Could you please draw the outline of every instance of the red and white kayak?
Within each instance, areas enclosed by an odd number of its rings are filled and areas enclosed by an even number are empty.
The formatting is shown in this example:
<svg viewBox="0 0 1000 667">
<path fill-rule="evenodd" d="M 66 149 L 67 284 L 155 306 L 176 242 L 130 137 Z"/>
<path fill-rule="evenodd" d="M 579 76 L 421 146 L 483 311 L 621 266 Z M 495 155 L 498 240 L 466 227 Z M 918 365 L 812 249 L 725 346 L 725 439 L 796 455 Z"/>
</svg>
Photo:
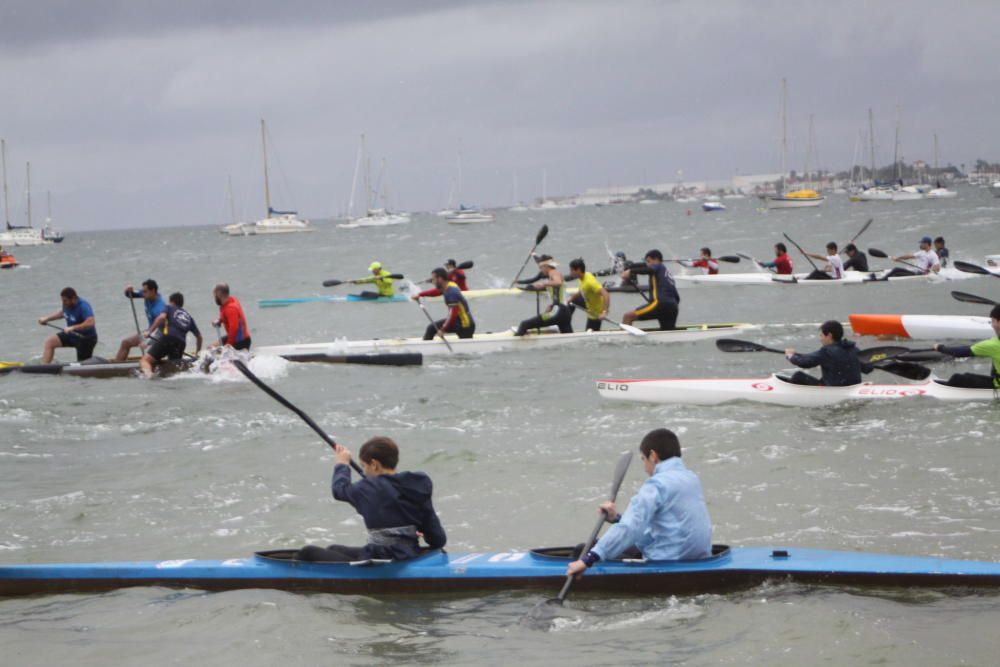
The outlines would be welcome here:
<svg viewBox="0 0 1000 667">
<path fill-rule="evenodd" d="M 795 407 L 815 407 L 832 405 L 847 401 L 897 399 L 923 397 L 949 401 L 993 401 L 997 395 L 993 390 L 950 387 L 937 380 L 911 384 L 883 384 L 865 383 L 843 387 L 810 386 L 794 384 L 775 374 L 766 378 L 734 379 L 613 379 L 597 381 L 597 389 L 602 397 L 611 400 L 667 404 L 716 405 L 737 401 L 745 401 Z"/>
<path fill-rule="evenodd" d="M 849 318 L 853 332 L 857 335 L 867 335 L 906 338 L 921 340 L 959 339 L 980 340 L 995 336 L 988 317 L 976 316 L 918 315 L 870 314 L 851 314 Z"/>
</svg>

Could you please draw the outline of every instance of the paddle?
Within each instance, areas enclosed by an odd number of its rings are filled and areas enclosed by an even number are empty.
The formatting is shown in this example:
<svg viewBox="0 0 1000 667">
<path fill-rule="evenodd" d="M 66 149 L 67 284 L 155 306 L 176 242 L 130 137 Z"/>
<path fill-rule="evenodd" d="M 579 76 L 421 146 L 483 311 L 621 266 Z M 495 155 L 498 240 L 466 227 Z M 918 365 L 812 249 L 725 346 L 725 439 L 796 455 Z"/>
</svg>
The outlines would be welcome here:
<svg viewBox="0 0 1000 667">
<path fill-rule="evenodd" d="M 432 326 L 434 326 L 436 330 L 436 334 L 444 343 L 450 352 L 455 353 L 450 343 L 445 337 L 440 328 L 431 316 L 424 305 L 422 298 L 417 298 L 416 302 L 419 307 Z"/>
<path fill-rule="evenodd" d="M 846 245 L 850 245 L 866 231 L 873 222 L 873 218 L 869 218 L 863 226 L 860 231 L 855 234 Z"/>
<path fill-rule="evenodd" d="M 800 253 L 804 256 L 813 268 L 814 270 L 819 271 L 818 267 L 813 261 L 809 255 L 804 251 L 802 247 L 787 235 L 787 233 L 783 233 L 783 236 L 798 249 Z"/>
<path fill-rule="evenodd" d="M 918 362 L 923 363 L 939 361 L 952 358 L 950 356 L 936 351 L 932 348 L 914 349 L 898 346 L 873 347 L 859 351 L 859 358 L 870 363 L 875 363 L 886 360 L 896 360 L 906 362 Z"/>
<path fill-rule="evenodd" d="M 231 363 L 254 384 L 278 402 L 295 413 L 320 436 L 320 438 L 336 451 L 337 443 L 327 434 L 304 412 L 262 381 L 239 359 L 235 359 Z M 361 477 L 365 476 L 361 468 L 356 461 L 352 458 L 350 465 Z"/>
<path fill-rule="evenodd" d="M 622 454 L 615 468 L 608 500 L 614 502 L 633 457 L 633 451 L 627 451 Z M 556 598 L 545 600 L 537 604 L 526 617 L 538 621 L 540 612 L 545 606 L 553 605 L 562 606 L 569 592 L 575 577 L 567 574 L 566 580 Z M 601 516 L 584 546 L 581 557 L 591 550 L 594 545 L 607 516 L 602 511 Z"/>
<path fill-rule="evenodd" d="M 874 257 L 885 259 L 891 259 L 889 255 L 883 251 L 877 248 L 869 248 L 868 253 Z M 894 261 L 914 268 L 922 274 L 926 274 L 928 271 L 913 263 L 904 260 L 896 259 Z"/>
<path fill-rule="evenodd" d="M 740 263 L 740 256 L 730 255 L 727 256 L 723 256 L 712 258 L 720 262 L 733 263 Z M 700 261 L 701 258 L 669 258 L 662 261 L 683 262 L 691 262 Z"/>
<path fill-rule="evenodd" d="M 546 237 L 548 233 L 548 229 L 547 224 L 543 224 L 536 236 L 534 245 L 533 245 L 520 269 L 511 283 L 509 287 L 513 288 L 525 268 L 532 257 L 536 248 Z"/>
<path fill-rule="evenodd" d="M 768 267 L 762 262 L 761 262 L 754 257 L 750 255 L 743 253 L 737 253 L 738 256 L 748 260 L 756 264 L 760 268 L 768 269 L 767 270 L 772 273 L 776 273 L 775 269 Z"/>
<path fill-rule="evenodd" d="M 323 287 L 332 287 L 344 284 L 357 284 L 358 281 L 363 279 L 342 280 L 332 279 L 323 281 Z M 384 277 L 389 279 L 398 280 L 404 279 L 403 274 L 391 274 Z"/>
<path fill-rule="evenodd" d="M 918 364 L 904 361 L 896 361 L 885 358 L 881 359 L 870 361 L 875 368 L 907 379 L 922 380 L 930 376 L 931 370 Z M 725 352 L 770 352 L 784 355 L 784 351 L 772 348 L 751 342 L 732 339 L 718 339 L 715 344 L 719 350 Z M 861 357 L 863 352 L 858 354 L 863 363 L 867 360 Z M 875 350 L 886 350 L 886 347 L 873 349 Z M 909 352 L 907 348 L 895 348 L 905 350 Z"/>
<path fill-rule="evenodd" d="M 465 270 L 473 268 L 474 262 L 470 260 L 461 263 L 456 266 L 456 270 L 457 269 Z M 417 284 L 428 284 L 432 281 L 430 279 L 425 279 Z"/>
<path fill-rule="evenodd" d="M 997 302 L 990 299 L 972 294 L 959 291 L 952 291 L 950 296 L 959 301 L 969 303 L 992 306 L 997 305 Z"/>
<path fill-rule="evenodd" d="M 991 275 L 1000 278 L 1000 274 L 996 274 L 981 266 L 960 260 L 956 260 L 951 263 L 954 267 L 961 271 L 981 275 Z"/>
<path fill-rule="evenodd" d="M 641 337 L 648 335 L 648 332 L 634 326 L 615 321 L 605 316 L 603 320 L 615 325 L 629 334 L 634 336 Z"/>
<path fill-rule="evenodd" d="M 135 326 L 137 334 L 140 340 L 140 347 L 142 347 L 142 336 L 141 331 L 138 320 L 136 308 L 135 309 L 134 297 L 130 294 L 126 294 L 130 304 L 133 316 Z"/>
</svg>

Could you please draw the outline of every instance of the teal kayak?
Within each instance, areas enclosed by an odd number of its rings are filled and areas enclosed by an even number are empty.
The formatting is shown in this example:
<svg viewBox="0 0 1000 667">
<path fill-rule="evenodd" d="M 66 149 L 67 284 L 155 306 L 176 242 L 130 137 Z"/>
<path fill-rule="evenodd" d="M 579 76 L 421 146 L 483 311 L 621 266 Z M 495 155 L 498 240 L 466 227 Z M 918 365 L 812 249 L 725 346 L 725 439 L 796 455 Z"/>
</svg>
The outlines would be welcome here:
<svg viewBox="0 0 1000 667">
<path fill-rule="evenodd" d="M 258 305 L 265 308 L 270 307 L 284 307 L 303 303 L 324 302 L 362 302 L 379 303 L 404 302 L 408 300 L 408 297 L 401 295 L 395 295 L 391 297 L 367 297 L 355 294 L 347 295 L 333 295 L 291 298 L 262 299 L 258 301 Z"/>
<path fill-rule="evenodd" d="M 470 593 L 489 590 L 560 589 L 572 551 L 568 546 L 524 551 L 454 553 L 432 550 L 412 560 L 335 563 L 297 561 L 292 550 L 258 552 L 251 557 L 226 560 L 173 559 L 163 561 L 0 565 L 0 596 L 11 596 L 83 592 L 91 593 L 138 586 L 155 586 L 216 591 L 253 588 L 348 594 L 393 594 Z M 715 544 L 711 558 L 681 561 L 610 560 L 598 562 L 574 586 L 580 591 L 600 591 L 618 594 L 694 594 L 751 588 L 772 579 L 808 584 L 846 586 L 954 588 L 1000 588 L 1000 562 L 957 560 L 926 557 L 785 547 L 730 547 Z"/>
</svg>

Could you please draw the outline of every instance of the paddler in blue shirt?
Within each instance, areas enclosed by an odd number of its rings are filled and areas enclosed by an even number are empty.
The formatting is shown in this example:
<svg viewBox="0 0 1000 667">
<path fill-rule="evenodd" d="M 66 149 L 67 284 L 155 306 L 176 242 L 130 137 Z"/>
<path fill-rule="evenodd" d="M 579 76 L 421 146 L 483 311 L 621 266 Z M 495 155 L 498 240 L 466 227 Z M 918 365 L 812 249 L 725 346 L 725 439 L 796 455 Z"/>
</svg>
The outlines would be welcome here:
<svg viewBox="0 0 1000 667">
<path fill-rule="evenodd" d="M 678 315 L 680 297 L 673 279 L 663 262 L 662 253 L 656 249 L 651 249 L 644 255 L 645 265 L 633 265 L 622 273 L 622 279 L 629 280 L 635 275 L 649 275 L 649 303 L 642 307 L 625 313 L 622 320 L 624 324 L 631 324 L 638 320 L 657 319 L 661 330 L 670 330 L 675 328 Z"/>
<path fill-rule="evenodd" d="M 361 548 L 334 544 L 324 548 L 312 545 L 301 548 L 296 554 L 296 559 L 311 561 L 344 562 L 373 559 L 406 560 L 420 555 L 419 537 L 423 537 L 429 547 L 439 549 L 445 546 L 447 537 L 432 504 L 433 481 L 423 472 L 396 472 L 399 458 L 399 448 L 389 437 L 380 436 L 371 439 L 360 448 L 359 455 L 365 478 L 355 483 L 351 483 L 351 451 L 338 444 L 332 483 L 333 496 L 337 500 L 349 503 L 362 517 L 368 532 L 368 543 Z"/>
<path fill-rule="evenodd" d="M 844 332 L 842 324 L 834 319 L 823 323 L 820 328 L 819 338 L 822 346 L 819 350 L 806 354 L 798 354 L 792 347 L 785 350 L 786 358 L 793 364 L 802 368 L 812 368 L 820 365 L 823 376 L 819 379 L 802 371 L 797 371 L 790 380 L 794 384 L 817 386 L 850 386 L 862 383 L 861 373 L 871 373 L 872 365 L 860 361 L 855 343 L 843 338 Z"/>
<path fill-rule="evenodd" d="M 130 299 L 142 298 L 147 319 L 147 326 L 151 327 L 154 321 L 166 308 L 166 304 L 158 291 L 158 283 L 152 279 L 148 279 L 141 284 L 141 290 L 135 290 L 131 284 L 125 287 L 125 296 Z M 137 333 L 122 339 L 119 350 L 115 357 L 115 361 L 121 362 L 127 359 L 132 348 L 138 346 L 145 351 L 145 344 L 141 335 Z"/>
<path fill-rule="evenodd" d="M 630 502 L 624 514 L 618 514 L 614 501 L 606 501 L 598 508 L 612 526 L 590 551 L 568 566 L 567 575 L 579 575 L 596 562 L 622 556 L 643 558 L 656 561 L 687 560 L 705 558 L 711 555 L 711 522 L 698 476 L 686 468 L 681 459 L 681 450 L 678 438 L 672 431 L 663 428 L 650 431 L 642 440 L 639 449 L 648 478 Z"/>
<path fill-rule="evenodd" d="M 39 319 L 38 323 L 44 326 L 53 320 L 64 319 L 67 325 L 61 332 L 45 338 L 42 360 L 43 365 L 52 362 L 56 347 L 72 347 L 76 349 L 77 361 L 83 361 L 91 358 L 98 339 L 93 309 L 88 302 L 78 296 L 74 288 L 66 287 L 60 292 L 62 308 L 49 315 Z"/>
</svg>

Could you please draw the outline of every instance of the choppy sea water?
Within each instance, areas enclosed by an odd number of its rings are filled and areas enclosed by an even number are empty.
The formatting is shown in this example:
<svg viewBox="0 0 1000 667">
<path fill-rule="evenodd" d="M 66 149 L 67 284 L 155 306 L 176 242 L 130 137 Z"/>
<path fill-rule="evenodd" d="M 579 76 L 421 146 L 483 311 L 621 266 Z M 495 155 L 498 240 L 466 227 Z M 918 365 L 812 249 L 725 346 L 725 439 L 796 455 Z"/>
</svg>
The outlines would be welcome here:
<svg viewBox="0 0 1000 667">
<path fill-rule="evenodd" d="M 665 425 L 680 433 L 686 464 L 701 476 L 715 527 L 715 541 L 735 545 L 790 545 L 991 560 L 1000 559 L 1000 473 L 996 435 L 1000 406 L 894 402 L 806 410 L 739 404 L 721 407 L 608 404 L 598 399 L 592 381 L 609 377 L 754 377 L 785 366 L 777 354 L 723 355 L 710 341 L 679 345 L 600 345 L 459 359 L 431 358 L 421 369 L 286 364 L 258 359 L 257 371 L 339 440 L 355 447 L 373 434 L 389 434 L 402 446 L 402 467 L 428 471 L 452 551 L 522 549 L 584 540 L 619 453 L 635 446 L 646 431 Z M 770 663 L 994 664 L 1000 595 L 910 591 L 880 592 L 772 584 L 742 593 L 685 597 L 574 596 L 554 631 L 539 633 L 517 623 L 542 596 L 515 592 L 478 597 L 421 596 L 402 599 L 241 591 L 217 594 L 154 589 L 0 600 L 0 639 L 7 664 L 124 664 L 141 655 L 145 664 L 387 663 Z M 493 224 L 461 227 L 424 215 L 405 226 L 347 230 L 323 223 L 311 234 L 266 238 L 226 238 L 210 227 L 73 234 L 61 246 L 16 249 L 25 268 L 0 274 L 2 361 L 37 358 L 46 332 L 34 320 L 58 307 L 58 290 L 71 284 L 95 306 L 101 340 L 97 353 L 110 357 L 134 325 L 122 287 L 153 276 L 166 294 L 179 289 L 207 334 L 215 313 L 210 287 L 224 279 L 244 303 L 256 345 L 421 334 L 426 322 L 411 304 L 314 304 L 260 310 L 257 299 L 330 293 L 322 279 L 360 277 L 372 259 L 418 280 L 449 257 L 476 262 L 469 275 L 471 287 L 503 286 L 521 264 L 541 224 L 551 229 L 541 248 L 564 262 L 582 255 L 593 269 L 607 265 L 606 247 L 638 257 L 651 246 L 675 256 L 694 256 L 703 244 L 719 255 L 743 252 L 764 258 L 783 232 L 812 249 L 849 239 L 870 216 L 876 220 L 858 244 L 900 254 L 925 234 L 946 236 L 954 257 L 981 263 L 983 254 L 1000 252 L 996 234 L 1000 200 L 968 188 L 955 201 L 851 204 L 836 196 L 816 210 L 758 212 L 756 200 L 727 201 L 729 212 L 708 215 L 676 203 L 501 214 Z M 0 380 L 0 563 L 241 557 L 259 549 L 364 539 L 360 519 L 328 495 L 333 456 L 299 420 L 246 381 L 188 375 L 150 382 L 11 375 Z M 953 288 L 998 299 L 1000 281 L 977 277 L 957 283 L 806 287 L 691 288 L 682 291 L 681 322 L 754 322 L 766 327 L 744 336 L 775 347 L 813 348 L 817 343 L 813 323 L 858 312 L 984 314 L 949 297 Z M 535 313 L 534 300 L 522 296 L 470 302 L 480 331 L 499 330 Z M 644 479 L 636 464 L 621 491 L 623 503 Z M 633 306 L 637 297 L 613 295 L 614 316 Z M 941 374 L 974 368 L 976 361 L 940 366 Z"/>
</svg>

